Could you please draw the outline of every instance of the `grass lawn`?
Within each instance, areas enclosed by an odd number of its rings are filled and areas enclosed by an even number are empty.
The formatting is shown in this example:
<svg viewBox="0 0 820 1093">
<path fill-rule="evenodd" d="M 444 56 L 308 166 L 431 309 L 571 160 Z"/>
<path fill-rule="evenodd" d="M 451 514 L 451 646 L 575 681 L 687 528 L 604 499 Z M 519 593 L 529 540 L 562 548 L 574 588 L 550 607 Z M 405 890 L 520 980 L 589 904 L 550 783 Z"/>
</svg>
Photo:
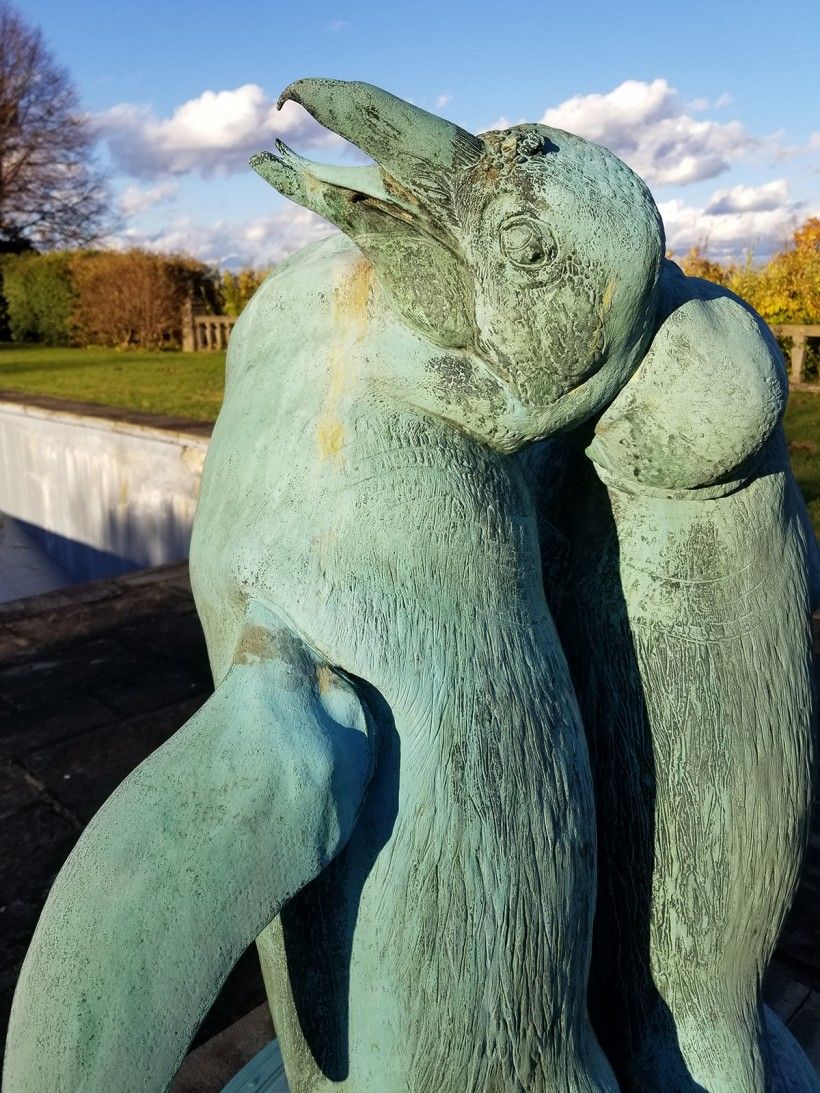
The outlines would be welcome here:
<svg viewBox="0 0 820 1093">
<path fill-rule="evenodd" d="M 225 352 L 201 353 L 120 351 L 98 348 L 79 349 L 46 347 L 0 343 L 0 389 L 10 389 L 161 414 L 213 421 L 221 404 L 225 361 Z"/>
<path fill-rule="evenodd" d="M 788 439 L 792 467 L 807 504 L 816 533 L 820 540 L 820 393 L 795 391 L 790 394 L 785 420 L 785 426 Z"/>
<path fill-rule="evenodd" d="M 0 343 L 0 388 L 12 389 L 201 420 L 213 420 L 221 404 L 225 353 L 198 353 L 123 351 L 100 349 L 58 349 Z M 820 536 L 820 393 L 796 391 L 791 394 L 785 420 L 793 468 L 807 502 L 815 528 Z"/>
</svg>

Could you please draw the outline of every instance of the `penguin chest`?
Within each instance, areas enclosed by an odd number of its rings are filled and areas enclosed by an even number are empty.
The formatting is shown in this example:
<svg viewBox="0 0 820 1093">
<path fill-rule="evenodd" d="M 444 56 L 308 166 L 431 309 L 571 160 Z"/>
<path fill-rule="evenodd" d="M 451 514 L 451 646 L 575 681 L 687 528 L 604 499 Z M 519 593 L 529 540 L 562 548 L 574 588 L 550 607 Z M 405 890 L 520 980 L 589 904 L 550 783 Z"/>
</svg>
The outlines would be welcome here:
<svg viewBox="0 0 820 1093">
<path fill-rule="evenodd" d="M 340 857 L 288 906 L 261 946 L 276 1022 L 289 1061 L 306 1075 L 321 1073 L 356 1089 L 513 1089 L 525 1074 L 524 1089 L 552 1089 L 548 1076 L 560 1071 L 560 1042 L 550 1031 L 564 1027 L 570 1040 L 580 1025 L 593 885 L 593 823 L 585 758 L 577 727 L 545 683 L 562 684 L 553 664 L 539 660 L 532 649 L 520 649 L 515 668 L 475 656 L 472 667 L 474 686 L 446 685 L 422 720 L 411 709 L 380 710 L 381 749 L 374 778 L 354 836 Z M 522 660 L 532 668 L 532 676 L 519 668 Z"/>
<path fill-rule="evenodd" d="M 343 445 L 308 466 L 294 452 L 278 459 L 268 481 L 243 498 L 244 523 L 223 509 L 207 540 L 215 581 L 238 602 L 257 595 L 274 604 L 329 661 L 356 677 L 379 725 L 376 770 L 351 843 L 315 882 L 295 897 L 259 944 L 277 1027 L 296 1088 L 321 1089 L 325 1079 L 356 1090 L 513 1089 L 547 1089 L 562 1066 L 556 1055 L 581 1034 L 587 943 L 594 887 L 592 798 L 585 747 L 565 662 L 542 593 L 534 515 L 516 463 L 486 450 L 437 423 L 400 413 L 369 416 L 366 431 L 348 423 Z"/>
<path fill-rule="evenodd" d="M 552 1028 L 580 1026 L 587 939 L 593 889 L 593 816 L 586 754 L 566 665 L 530 565 L 533 528 L 523 507 L 516 512 L 496 470 L 458 492 L 440 470 L 426 476 L 417 471 L 410 481 L 418 508 L 398 503 L 393 479 L 378 475 L 338 528 L 325 564 L 324 635 L 349 658 L 344 665 L 362 681 L 379 725 L 379 758 L 367 800 L 350 845 L 322 876 L 287 908 L 274 933 L 267 962 L 284 1049 L 303 1061 L 304 1073 L 332 1075 L 356 1089 L 513 1089 L 523 1073 L 529 1090 L 554 1088 L 545 1076 L 558 1071 Z M 354 552 L 355 530 L 367 527 Z"/>
</svg>

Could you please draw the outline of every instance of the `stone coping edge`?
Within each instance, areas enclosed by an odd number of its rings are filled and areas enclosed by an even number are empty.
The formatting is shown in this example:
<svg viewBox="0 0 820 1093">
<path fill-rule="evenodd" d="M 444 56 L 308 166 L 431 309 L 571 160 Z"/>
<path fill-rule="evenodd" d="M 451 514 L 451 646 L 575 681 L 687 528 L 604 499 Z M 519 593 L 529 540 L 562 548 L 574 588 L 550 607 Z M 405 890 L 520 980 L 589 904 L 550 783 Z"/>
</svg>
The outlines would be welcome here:
<svg viewBox="0 0 820 1093">
<path fill-rule="evenodd" d="M 188 583 L 188 562 L 171 562 L 159 566 L 136 570 L 114 577 L 104 577 L 94 581 L 84 582 L 31 596 L 0 603 L 0 624 L 22 615 L 28 618 L 77 605 L 101 602 L 118 596 L 135 587 L 172 581 Z"/>
<path fill-rule="evenodd" d="M 213 423 L 191 419 L 130 410 L 123 408 L 0 389 L 0 409 L 11 408 L 40 417 L 63 416 L 79 419 L 89 425 L 97 425 L 103 422 L 120 431 L 153 433 L 163 435 L 174 434 L 204 440 L 209 439 L 213 429 Z"/>
</svg>

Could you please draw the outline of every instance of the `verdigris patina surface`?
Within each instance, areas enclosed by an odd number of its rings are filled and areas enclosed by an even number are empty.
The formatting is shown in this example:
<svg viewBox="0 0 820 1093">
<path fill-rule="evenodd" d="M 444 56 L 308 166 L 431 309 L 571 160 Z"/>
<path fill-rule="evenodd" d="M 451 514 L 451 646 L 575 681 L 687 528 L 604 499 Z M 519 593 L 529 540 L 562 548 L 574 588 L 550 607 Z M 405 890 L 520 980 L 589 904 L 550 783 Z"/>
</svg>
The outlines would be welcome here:
<svg viewBox="0 0 820 1093">
<path fill-rule="evenodd" d="M 527 456 L 553 548 L 543 552 L 550 600 L 568 656 L 592 752 L 599 823 L 599 894 L 591 985 L 594 1025 L 625 1089 L 779 1090 L 820 1088 L 816 1077 L 773 1015 L 760 1006 L 760 983 L 793 895 L 808 831 L 815 708 L 809 616 L 820 600 L 815 538 L 792 476 L 781 421 L 787 391 L 781 356 L 768 329 L 746 305 L 716 285 L 686 277 L 669 261 L 662 270 L 659 324 L 650 348 L 634 376 L 598 421 L 560 444 L 552 440 Z"/>
<path fill-rule="evenodd" d="M 164 1089 L 231 964 L 256 936 L 292 1091 L 441 1091 L 814 1090 L 817 1081 L 782 1027 L 764 1032 L 757 987 L 796 878 L 808 806 L 810 717 L 806 523 L 777 437 L 783 386 L 765 334 L 739 303 L 705 300 L 664 261 L 661 221 L 645 185 L 611 153 L 561 131 L 530 124 L 476 137 L 367 84 L 305 79 L 283 93 L 374 158 L 371 168 L 313 165 L 282 145 L 253 164 L 277 189 L 336 223 L 345 232 L 281 264 L 247 307 L 231 339 L 225 399 L 206 464 L 190 562 L 218 689 L 199 713 L 126 781 L 95 818 L 55 884 L 20 978 L 5 1069 L 8 1090 Z M 595 1035 L 586 1014 L 596 876 L 593 783 L 576 687 L 591 743 L 603 851 L 593 970 Z M 733 414 L 723 414 L 714 354 L 729 375 Z M 548 595 L 570 656 L 572 678 L 542 587 L 539 535 Z M 747 638 L 762 611 L 777 617 L 765 639 Z"/>
</svg>

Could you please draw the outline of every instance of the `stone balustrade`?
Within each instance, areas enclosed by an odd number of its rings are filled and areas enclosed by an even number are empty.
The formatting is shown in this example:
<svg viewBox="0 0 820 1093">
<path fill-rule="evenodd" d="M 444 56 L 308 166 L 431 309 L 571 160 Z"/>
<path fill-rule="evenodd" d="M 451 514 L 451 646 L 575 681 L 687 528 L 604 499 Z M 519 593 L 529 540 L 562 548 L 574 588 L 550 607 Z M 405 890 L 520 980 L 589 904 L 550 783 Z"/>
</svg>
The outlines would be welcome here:
<svg viewBox="0 0 820 1093">
<path fill-rule="evenodd" d="M 784 339 L 790 342 L 789 359 L 789 381 L 791 387 L 802 387 L 820 390 L 820 377 L 807 378 L 805 374 L 805 361 L 807 345 L 810 340 L 820 342 L 820 324 L 801 325 L 785 324 L 770 327 L 778 338 Z"/>
<path fill-rule="evenodd" d="M 206 314 L 197 310 L 188 302 L 183 310 L 183 340 L 182 347 L 184 351 L 218 351 L 227 349 L 229 336 L 237 320 L 231 316 Z M 805 377 L 805 359 L 808 342 L 812 340 L 820 341 L 820 324 L 799 325 L 785 324 L 770 326 L 777 338 L 790 342 L 789 357 L 789 380 L 792 387 L 805 387 L 820 389 L 820 377 Z"/>
<path fill-rule="evenodd" d="M 229 336 L 237 320 L 231 316 L 209 314 L 199 311 L 188 301 L 183 310 L 183 336 L 182 347 L 184 351 L 218 351 L 227 349 Z M 788 364 L 790 386 L 816 389 L 820 391 L 820 377 L 806 377 L 805 372 L 805 361 L 807 345 L 810 340 L 820 341 L 820 324 L 798 325 L 792 324 L 772 325 L 772 330 L 777 337 L 790 343 Z"/>
<path fill-rule="evenodd" d="M 184 351 L 215 351 L 227 349 L 229 336 L 237 320 L 234 316 L 212 315 L 196 312 L 189 306 L 183 311 L 183 332 L 182 347 Z"/>
</svg>

